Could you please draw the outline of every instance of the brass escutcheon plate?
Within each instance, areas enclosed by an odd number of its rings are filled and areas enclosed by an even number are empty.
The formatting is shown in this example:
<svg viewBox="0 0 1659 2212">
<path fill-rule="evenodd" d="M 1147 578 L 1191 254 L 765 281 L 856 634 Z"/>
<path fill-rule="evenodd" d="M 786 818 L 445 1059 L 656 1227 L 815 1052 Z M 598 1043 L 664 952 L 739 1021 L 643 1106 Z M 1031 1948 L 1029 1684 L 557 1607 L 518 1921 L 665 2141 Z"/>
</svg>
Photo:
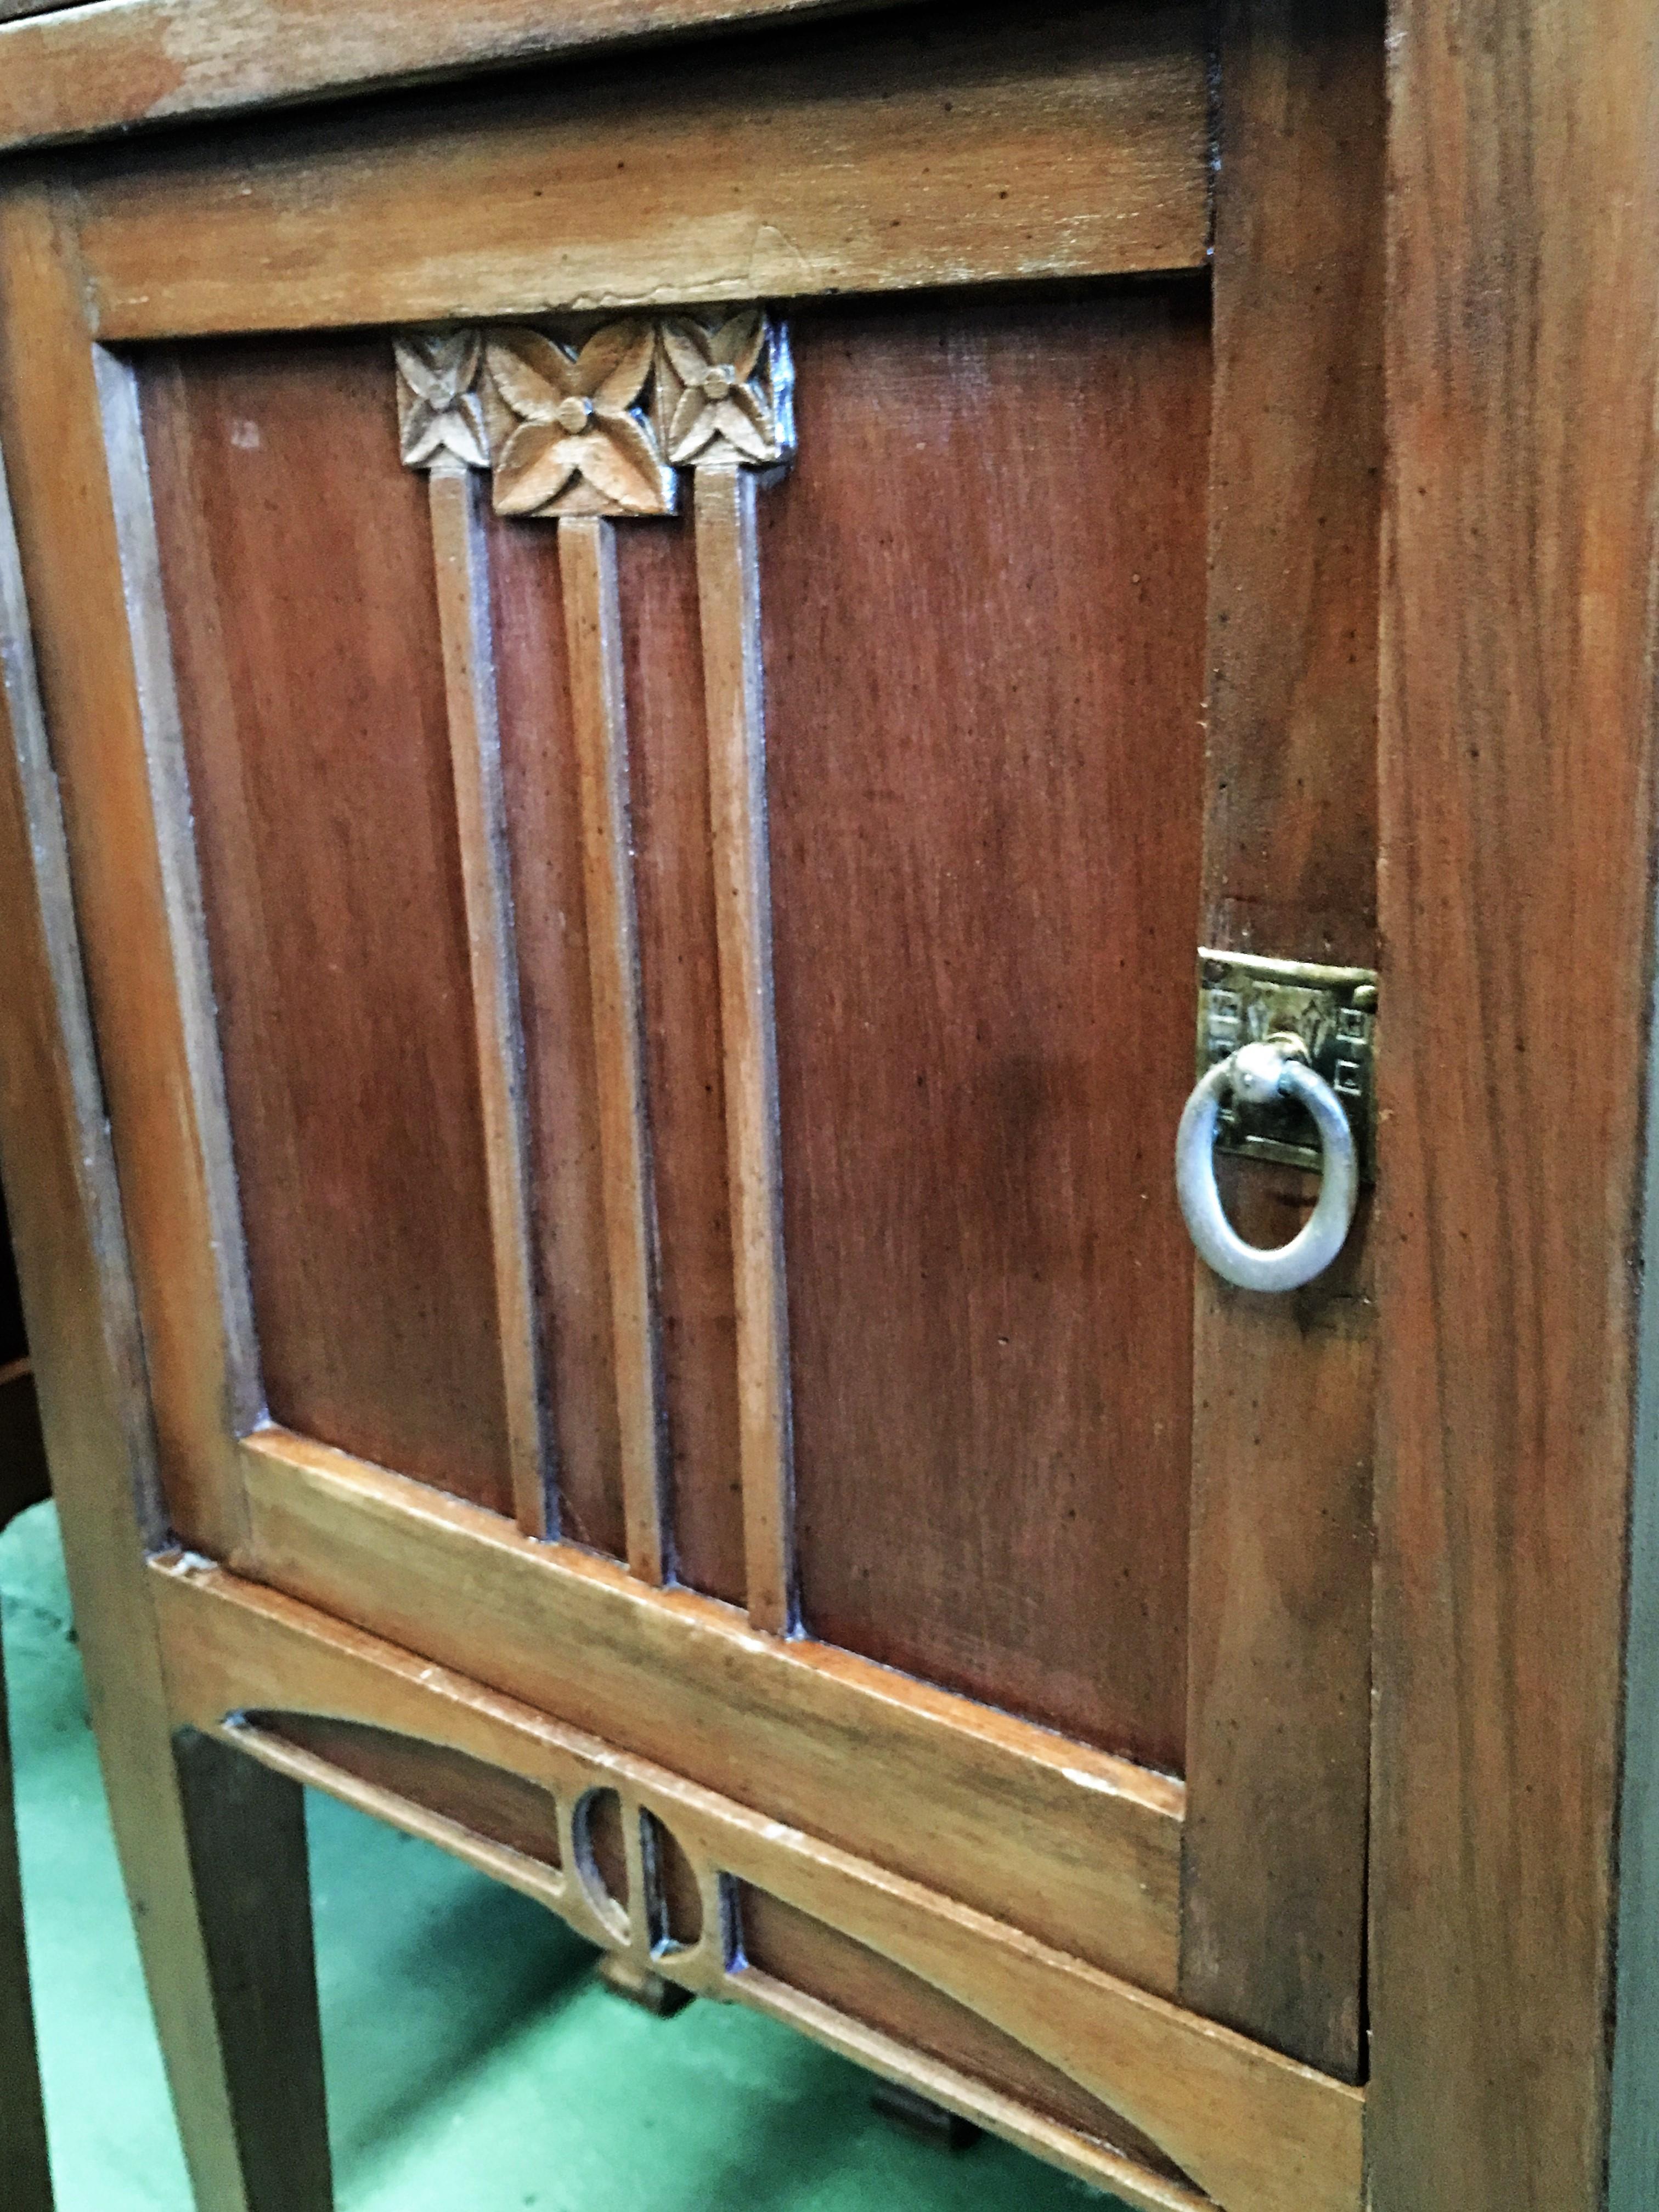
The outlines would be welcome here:
<svg viewBox="0 0 1659 2212">
<path fill-rule="evenodd" d="M 1200 1077 L 1243 1044 L 1293 1032 L 1306 1046 L 1313 1068 L 1336 1091 L 1353 1130 L 1362 1182 L 1375 1182 L 1376 1138 L 1374 1068 L 1379 982 L 1375 970 L 1327 966 L 1205 948 L 1198 955 L 1197 1070 Z M 1310 1123 L 1302 1109 L 1288 1100 L 1255 1109 L 1231 1103 L 1222 1111 L 1217 1138 L 1218 1150 L 1317 1171 L 1321 1160 Z"/>
</svg>

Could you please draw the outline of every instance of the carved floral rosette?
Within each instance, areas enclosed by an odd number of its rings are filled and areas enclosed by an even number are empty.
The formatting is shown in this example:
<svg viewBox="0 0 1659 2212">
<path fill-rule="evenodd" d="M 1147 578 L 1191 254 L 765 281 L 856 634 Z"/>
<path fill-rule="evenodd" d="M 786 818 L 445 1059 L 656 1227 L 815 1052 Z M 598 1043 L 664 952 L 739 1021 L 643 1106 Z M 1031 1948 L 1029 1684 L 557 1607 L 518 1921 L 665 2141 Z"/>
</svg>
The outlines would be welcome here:
<svg viewBox="0 0 1659 2212">
<path fill-rule="evenodd" d="M 793 452 L 793 377 L 785 332 L 758 306 L 720 316 L 629 317 L 599 327 L 577 345 L 528 325 L 404 334 L 395 339 L 402 459 L 410 467 L 489 469 L 495 511 L 508 516 L 651 516 L 674 511 L 679 468 L 780 466 Z"/>
</svg>

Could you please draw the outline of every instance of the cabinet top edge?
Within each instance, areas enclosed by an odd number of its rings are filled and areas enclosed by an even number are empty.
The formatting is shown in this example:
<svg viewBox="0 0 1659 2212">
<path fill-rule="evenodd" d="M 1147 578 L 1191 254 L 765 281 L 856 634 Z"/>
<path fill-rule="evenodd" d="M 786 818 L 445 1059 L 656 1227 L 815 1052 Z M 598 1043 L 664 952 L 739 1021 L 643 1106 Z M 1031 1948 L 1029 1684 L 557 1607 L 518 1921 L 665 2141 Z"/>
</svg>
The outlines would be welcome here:
<svg viewBox="0 0 1659 2212">
<path fill-rule="evenodd" d="M 453 80 L 459 77 L 711 33 L 892 10 L 905 0 L 360 0 L 345 10 L 322 0 L 94 0 L 76 6 L 0 0 L 0 155 L 124 137 L 167 124 L 231 116 Z"/>
</svg>

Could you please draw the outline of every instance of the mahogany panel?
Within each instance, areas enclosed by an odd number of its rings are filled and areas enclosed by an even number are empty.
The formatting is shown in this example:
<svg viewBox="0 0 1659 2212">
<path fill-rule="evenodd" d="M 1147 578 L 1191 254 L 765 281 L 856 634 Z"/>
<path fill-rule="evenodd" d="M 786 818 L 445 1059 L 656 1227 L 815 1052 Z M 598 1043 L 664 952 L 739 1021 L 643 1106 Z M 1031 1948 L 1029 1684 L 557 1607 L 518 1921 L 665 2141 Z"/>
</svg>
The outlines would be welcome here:
<svg viewBox="0 0 1659 2212">
<path fill-rule="evenodd" d="M 477 1835 L 550 1866 L 561 1864 L 556 1798 L 550 1791 L 524 1778 L 453 1749 L 361 1723 L 305 1713 L 258 1710 L 243 1717 L 250 1727 L 289 1743 L 363 1782 L 457 1823 Z"/>
<path fill-rule="evenodd" d="M 739 1890 L 740 1944 L 745 1964 L 970 2075 L 1011 2094 L 1035 2110 L 1133 2158 L 1167 2179 L 1187 2179 L 1146 2136 L 1061 2073 L 966 2008 L 864 1945 L 760 1889 L 744 1883 Z"/>
<path fill-rule="evenodd" d="M 1194 936 L 1198 909 L 1209 351 L 1206 291 L 1178 285 L 963 305 L 928 301 L 808 311 L 796 319 L 800 461 L 761 504 L 777 1011 L 803 1617 L 810 1632 L 1157 1765 L 1178 1768 L 1183 1749 L 1192 1257 L 1171 1193 L 1168 1145 L 1191 1077 Z"/>
<path fill-rule="evenodd" d="M 588 960 L 578 779 L 556 532 L 547 524 L 492 520 L 489 526 L 498 710 L 522 1016 L 532 1163 L 532 1214 L 546 1372 L 552 1381 L 562 1535 L 618 1558 L 625 1548 L 617 1388 L 599 1139 L 598 1079 Z"/>
<path fill-rule="evenodd" d="M 219 344 L 153 356 L 143 366 L 144 411 L 265 1390 L 273 1414 L 295 1428 L 504 1512 L 511 1506 L 464 917 L 424 483 L 398 461 L 384 340 Z"/>
<path fill-rule="evenodd" d="M 658 1308 L 670 1458 L 670 1514 L 677 1578 L 738 1603 L 744 1596 L 742 1522 L 737 1468 L 735 1334 L 696 571 L 689 528 L 675 521 L 633 523 L 616 533 L 628 717 L 635 889 L 646 1024 L 645 1073 L 658 1238 Z M 574 750 L 557 552 L 548 525 L 497 522 L 491 532 L 499 692 L 535 1162 L 536 1208 L 550 1365 L 556 1383 L 564 1534 L 619 1557 L 623 1548 L 620 1458 Z"/>
<path fill-rule="evenodd" d="M 695 547 L 688 523 L 620 528 L 617 545 L 625 656 L 636 896 L 646 1024 L 646 1072 L 659 1243 L 659 1312 L 670 1461 L 670 1510 L 677 1579 L 739 1604 L 745 1595 L 738 1426 L 733 1261 L 729 1206 L 714 876 Z"/>
</svg>

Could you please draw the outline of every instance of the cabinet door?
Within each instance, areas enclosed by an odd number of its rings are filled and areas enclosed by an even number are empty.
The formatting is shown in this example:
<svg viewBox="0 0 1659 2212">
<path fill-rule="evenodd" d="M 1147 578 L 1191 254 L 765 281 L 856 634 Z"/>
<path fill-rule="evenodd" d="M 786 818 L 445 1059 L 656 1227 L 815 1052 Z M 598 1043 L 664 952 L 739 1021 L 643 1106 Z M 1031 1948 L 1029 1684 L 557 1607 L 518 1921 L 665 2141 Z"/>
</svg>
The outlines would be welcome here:
<svg viewBox="0 0 1659 2212">
<path fill-rule="evenodd" d="M 669 1979 L 775 2011 L 1147 2206 L 1354 2212 L 1359 2203 L 1370 1397 L 1364 1227 L 1330 1277 L 1280 1302 L 1195 1280 L 1170 1156 L 1193 1067 L 1198 946 L 1367 965 L 1373 956 L 1374 253 L 1381 40 L 1366 22 L 1297 39 L 1255 15 L 1224 40 L 1219 193 L 1214 192 L 1204 10 L 1167 5 L 815 31 L 100 155 L 0 203 L 0 411 L 67 814 L 177 1553 L 155 1569 L 179 1716 L 442 1838 Z M 1307 1205 L 1304 1177 L 1243 1164 L 1230 1198 L 1268 1243 Z"/>
</svg>

